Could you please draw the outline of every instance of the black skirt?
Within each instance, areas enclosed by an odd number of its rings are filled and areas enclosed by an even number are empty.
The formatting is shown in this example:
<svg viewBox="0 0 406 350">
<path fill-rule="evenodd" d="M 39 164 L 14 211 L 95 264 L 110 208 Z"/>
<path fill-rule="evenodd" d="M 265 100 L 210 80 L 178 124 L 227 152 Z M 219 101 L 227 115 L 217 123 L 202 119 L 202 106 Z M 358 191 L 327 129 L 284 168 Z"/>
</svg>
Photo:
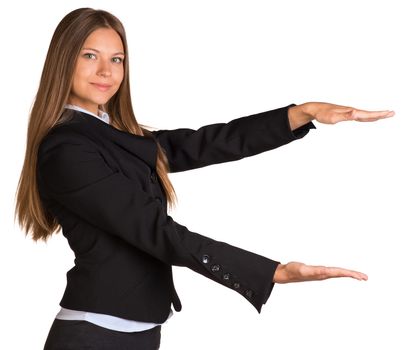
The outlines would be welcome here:
<svg viewBox="0 0 406 350">
<path fill-rule="evenodd" d="M 44 350 L 119 350 L 156 350 L 160 348 L 161 330 L 161 324 L 155 327 L 144 331 L 136 332 L 123 332 L 109 329 L 99 326 L 87 321 L 79 320 L 65 320 L 55 319 L 50 329 L 44 348 Z"/>
</svg>

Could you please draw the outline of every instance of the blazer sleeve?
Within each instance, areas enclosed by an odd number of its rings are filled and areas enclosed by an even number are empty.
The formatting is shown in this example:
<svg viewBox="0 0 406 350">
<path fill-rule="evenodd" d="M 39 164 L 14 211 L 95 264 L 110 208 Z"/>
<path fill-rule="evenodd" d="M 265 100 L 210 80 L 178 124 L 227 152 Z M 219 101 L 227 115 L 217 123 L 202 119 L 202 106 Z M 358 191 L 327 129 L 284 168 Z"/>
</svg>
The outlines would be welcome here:
<svg viewBox="0 0 406 350">
<path fill-rule="evenodd" d="M 38 153 L 37 172 L 38 183 L 45 195 L 90 224 L 108 233 L 119 237 L 134 246 L 167 264 L 186 267 L 241 294 L 247 300 L 260 312 L 262 306 L 267 300 L 274 286 L 273 278 L 278 262 L 223 242 L 212 239 L 191 231 L 186 227 L 176 222 L 167 214 L 165 209 L 157 203 L 155 199 L 142 189 L 139 183 L 126 177 L 119 170 L 110 168 L 95 145 L 85 136 L 71 132 L 68 137 L 52 136 L 41 143 Z"/>
<path fill-rule="evenodd" d="M 202 167 L 214 164 L 237 160 L 273 149 L 305 136 L 310 130 L 316 128 L 314 124 L 310 122 L 292 131 L 289 124 L 288 115 L 288 109 L 296 104 L 291 104 L 287 106 L 235 119 L 227 123 L 218 123 L 204 126 L 196 130 L 185 128 L 170 130 L 159 130 L 151 132 L 160 145 L 164 150 L 168 160 L 170 172 L 178 172 Z"/>
</svg>

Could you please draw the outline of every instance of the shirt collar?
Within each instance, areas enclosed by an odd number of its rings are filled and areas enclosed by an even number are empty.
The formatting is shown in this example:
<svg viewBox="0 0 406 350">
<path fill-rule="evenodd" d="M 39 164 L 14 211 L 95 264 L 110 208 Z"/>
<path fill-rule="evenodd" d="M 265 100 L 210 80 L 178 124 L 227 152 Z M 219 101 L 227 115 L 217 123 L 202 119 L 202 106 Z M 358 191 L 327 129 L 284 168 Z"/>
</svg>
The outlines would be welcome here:
<svg viewBox="0 0 406 350">
<path fill-rule="evenodd" d="M 100 119 L 108 124 L 109 124 L 110 118 L 108 113 L 103 111 L 99 109 L 98 112 L 99 115 L 95 115 L 95 114 L 83 108 L 76 105 L 70 104 L 66 104 L 65 107 L 66 108 L 75 110 L 89 114 Z"/>
</svg>

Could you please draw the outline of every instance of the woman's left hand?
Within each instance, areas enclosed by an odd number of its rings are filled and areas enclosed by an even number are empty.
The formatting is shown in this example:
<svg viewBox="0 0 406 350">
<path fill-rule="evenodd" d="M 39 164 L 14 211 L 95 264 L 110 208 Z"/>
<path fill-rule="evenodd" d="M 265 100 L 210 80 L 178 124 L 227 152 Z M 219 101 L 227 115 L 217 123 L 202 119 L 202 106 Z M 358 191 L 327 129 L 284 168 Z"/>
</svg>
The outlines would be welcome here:
<svg viewBox="0 0 406 350">
<path fill-rule="evenodd" d="M 371 122 L 391 117 L 395 115 L 394 111 L 387 110 L 381 111 L 369 111 L 358 109 L 353 107 L 345 106 L 322 102 L 308 102 L 303 104 L 295 106 L 289 108 L 288 115 L 292 131 L 293 130 L 310 121 L 315 120 L 324 124 L 335 124 L 342 121 L 352 121 Z"/>
<path fill-rule="evenodd" d="M 368 111 L 346 106 L 342 106 L 328 103 L 320 102 L 310 102 L 308 108 L 308 110 L 316 121 L 326 124 L 334 124 L 343 121 L 351 121 L 351 120 L 363 122 L 369 122 L 376 121 L 380 119 L 388 118 L 394 116 L 394 111 L 385 110 L 383 111 Z"/>
</svg>

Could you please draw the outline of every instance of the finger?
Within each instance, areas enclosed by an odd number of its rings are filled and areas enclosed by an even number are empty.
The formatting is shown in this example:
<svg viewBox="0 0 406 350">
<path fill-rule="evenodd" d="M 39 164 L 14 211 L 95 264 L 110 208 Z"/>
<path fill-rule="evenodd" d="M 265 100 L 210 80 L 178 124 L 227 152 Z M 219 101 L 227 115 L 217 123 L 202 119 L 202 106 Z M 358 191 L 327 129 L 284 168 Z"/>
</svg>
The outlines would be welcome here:
<svg viewBox="0 0 406 350">
<path fill-rule="evenodd" d="M 393 117 L 394 113 L 393 115 L 383 116 L 385 117 L 373 118 L 357 119 L 353 119 L 360 122 L 367 122 L 376 121 L 382 119 L 384 119 L 388 118 Z"/>
<path fill-rule="evenodd" d="M 360 280 L 367 280 L 368 276 L 362 272 L 335 267 L 328 267 L 326 273 L 329 277 L 327 278 L 342 277 L 347 277 L 354 278 Z"/>
<path fill-rule="evenodd" d="M 351 114 L 352 119 L 360 121 L 374 121 L 380 119 L 392 117 L 395 115 L 395 111 L 370 111 L 358 110 L 354 109 L 352 112 L 352 116 Z"/>
<path fill-rule="evenodd" d="M 368 276 L 364 273 L 352 270 L 337 267 L 315 266 L 306 265 L 302 267 L 303 275 L 305 279 L 312 280 L 323 280 L 331 278 L 335 278 L 346 277 L 354 278 L 360 280 L 367 280 Z"/>
</svg>

